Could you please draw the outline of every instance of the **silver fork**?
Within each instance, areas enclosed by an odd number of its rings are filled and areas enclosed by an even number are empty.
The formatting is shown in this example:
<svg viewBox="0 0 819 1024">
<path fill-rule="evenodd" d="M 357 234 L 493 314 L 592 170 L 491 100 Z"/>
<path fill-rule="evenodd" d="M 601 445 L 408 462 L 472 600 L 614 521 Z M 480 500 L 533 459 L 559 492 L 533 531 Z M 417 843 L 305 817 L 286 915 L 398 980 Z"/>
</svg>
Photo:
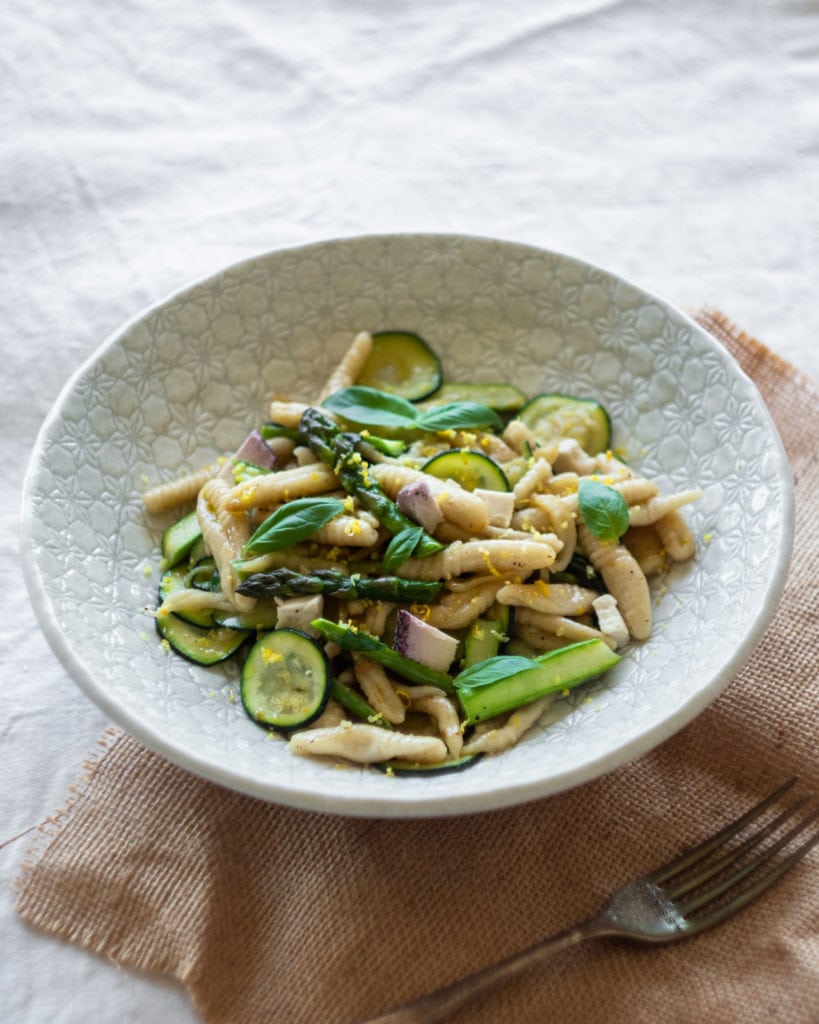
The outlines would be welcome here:
<svg viewBox="0 0 819 1024">
<path fill-rule="evenodd" d="M 750 851 L 783 828 L 807 802 L 808 796 L 800 797 L 764 824 L 760 819 L 798 781 L 795 776 L 733 822 L 671 862 L 620 887 L 604 908 L 587 920 L 465 978 L 366 1021 L 361 1024 L 435 1024 L 445 1019 L 482 991 L 579 942 L 596 937 L 618 937 L 648 943 L 664 943 L 690 936 L 716 925 L 768 889 L 819 842 L 819 830 L 808 831 L 809 826 L 819 818 L 818 808 L 752 855 Z M 774 856 L 807 834 L 795 848 L 773 861 Z M 753 822 L 759 827 L 744 839 L 741 835 Z"/>
</svg>

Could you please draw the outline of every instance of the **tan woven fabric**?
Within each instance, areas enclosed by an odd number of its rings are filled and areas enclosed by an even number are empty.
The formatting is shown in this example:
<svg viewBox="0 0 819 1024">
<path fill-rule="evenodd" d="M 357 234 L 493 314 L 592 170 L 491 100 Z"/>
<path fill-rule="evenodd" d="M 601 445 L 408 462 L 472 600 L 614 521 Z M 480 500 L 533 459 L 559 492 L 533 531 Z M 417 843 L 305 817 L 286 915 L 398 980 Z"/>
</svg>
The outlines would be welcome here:
<svg viewBox="0 0 819 1024">
<path fill-rule="evenodd" d="M 683 841 L 694 841 L 708 823 L 730 816 L 793 772 L 818 785 L 819 543 L 817 535 L 819 396 L 811 383 L 715 312 L 700 311 L 698 319 L 724 342 L 757 383 L 778 425 L 794 469 L 797 496 L 796 555 L 783 603 L 752 660 L 716 702 L 693 723 L 650 754 L 582 788 L 525 806 L 466 818 L 401 821 L 345 819 L 266 805 L 185 774 L 113 730 L 66 813 L 45 828 L 48 838 L 21 878 L 18 910 L 27 921 L 125 964 L 175 975 L 186 984 L 204 1020 L 217 1024 L 346 1024 L 500 958 L 593 912 L 617 884 L 667 858 Z M 580 947 L 490 993 L 452 1020 L 474 1024 L 664 1024 L 712 1022 L 819 1022 L 819 855 L 815 854 L 751 909 L 701 937 L 660 949 L 600 941 Z"/>
</svg>

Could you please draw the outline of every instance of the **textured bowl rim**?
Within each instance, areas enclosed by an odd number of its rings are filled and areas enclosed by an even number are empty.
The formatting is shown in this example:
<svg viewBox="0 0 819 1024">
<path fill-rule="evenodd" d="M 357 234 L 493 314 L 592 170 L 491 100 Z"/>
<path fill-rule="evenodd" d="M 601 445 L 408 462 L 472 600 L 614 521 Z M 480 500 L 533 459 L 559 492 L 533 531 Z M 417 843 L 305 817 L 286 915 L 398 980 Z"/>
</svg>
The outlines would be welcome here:
<svg viewBox="0 0 819 1024">
<path fill-rule="evenodd" d="M 748 660 L 776 611 L 786 584 L 793 543 L 794 511 L 792 479 L 787 455 L 769 411 L 756 386 L 723 345 L 685 312 L 623 276 L 582 258 L 529 243 L 465 233 L 399 232 L 343 236 L 265 251 L 241 259 L 179 287 L 135 313 L 111 333 L 73 372 L 60 390 L 42 424 L 32 448 L 22 488 L 20 523 L 20 547 L 24 579 L 39 626 L 63 668 L 88 698 L 117 725 L 151 751 L 182 768 L 215 783 L 262 800 L 300 809 L 351 816 L 391 818 L 452 816 L 500 809 L 553 795 L 592 780 L 649 752 L 684 727 L 716 699 Z M 305 253 L 328 246 L 403 239 L 448 243 L 463 241 L 499 245 L 540 256 L 547 255 L 621 283 L 683 321 L 695 335 L 729 364 L 753 398 L 759 418 L 767 424 L 776 452 L 776 478 L 784 511 L 766 597 L 748 623 L 742 641 L 713 677 L 672 713 L 639 734 L 570 770 L 556 771 L 545 778 L 514 783 L 504 779 L 504 786 L 456 796 L 427 793 L 405 801 L 364 794 L 342 798 L 308 787 L 272 785 L 187 750 L 180 750 L 172 739 L 117 702 L 78 655 L 58 621 L 38 563 L 32 509 L 32 497 L 47 435 L 82 376 L 110 349 L 137 324 L 156 311 L 219 278 L 278 255 Z"/>
</svg>

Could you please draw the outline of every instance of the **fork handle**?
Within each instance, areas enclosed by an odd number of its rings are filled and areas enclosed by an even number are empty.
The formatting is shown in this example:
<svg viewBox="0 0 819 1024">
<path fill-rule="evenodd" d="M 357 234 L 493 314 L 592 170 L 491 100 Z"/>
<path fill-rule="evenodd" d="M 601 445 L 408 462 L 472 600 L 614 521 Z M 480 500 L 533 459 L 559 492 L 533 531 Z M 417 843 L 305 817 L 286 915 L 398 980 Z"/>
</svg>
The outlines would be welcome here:
<svg viewBox="0 0 819 1024">
<path fill-rule="evenodd" d="M 478 994 L 494 985 L 515 975 L 565 949 L 587 939 L 612 933 L 602 915 L 598 915 L 563 931 L 501 961 L 448 985 L 361 1023 L 366 1024 L 435 1024 L 444 1020 Z"/>
</svg>

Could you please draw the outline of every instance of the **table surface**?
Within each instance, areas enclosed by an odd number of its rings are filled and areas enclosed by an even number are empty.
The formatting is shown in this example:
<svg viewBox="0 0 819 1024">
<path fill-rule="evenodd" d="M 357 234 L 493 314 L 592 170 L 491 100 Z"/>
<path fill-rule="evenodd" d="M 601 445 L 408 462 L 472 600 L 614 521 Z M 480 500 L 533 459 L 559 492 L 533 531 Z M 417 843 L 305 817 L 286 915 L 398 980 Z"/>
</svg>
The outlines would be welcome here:
<svg viewBox="0 0 819 1024">
<path fill-rule="evenodd" d="M 390 231 L 444 231 L 500 237 L 570 253 L 612 270 L 679 306 L 715 305 L 807 374 L 819 379 L 819 4 L 814 0 L 762 0 L 754 5 L 600 0 L 521 0 L 503 11 L 489 2 L 290 0 L 203 5 L 135 0 L 125 6 L 7 0 L 0 12 L 0 140 L 0 292 L 2 360 L 2 626 L 4 677 L 0 698 L 0 844 L 55 812 L 107 722 L 63 672 L 38 629 L 20 577 L 18 547 L 19 488 L 38 428 L 66 379 L 122 321 L 173 290 L 248 255 L 325 238 Z M 0 847 L 0 1019 L 53 1024 L 197 1019 L 180 985 L 119 967 L 22 926 L 13 911 L 13 888 L 30 836 Z"/>
</svg>

